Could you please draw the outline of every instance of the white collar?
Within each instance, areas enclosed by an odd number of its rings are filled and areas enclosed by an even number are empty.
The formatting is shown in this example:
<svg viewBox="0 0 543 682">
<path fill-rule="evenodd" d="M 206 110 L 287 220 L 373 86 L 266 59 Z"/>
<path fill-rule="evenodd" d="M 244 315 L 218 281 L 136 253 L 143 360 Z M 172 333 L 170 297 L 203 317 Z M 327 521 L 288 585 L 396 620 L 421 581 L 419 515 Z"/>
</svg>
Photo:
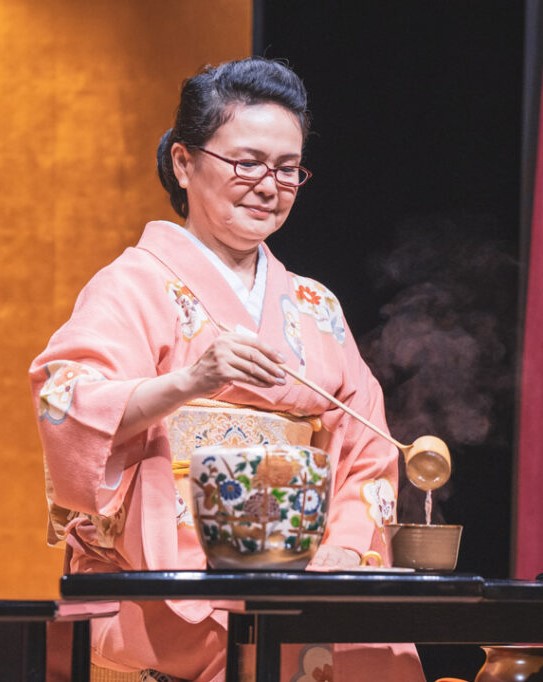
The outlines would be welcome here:
<svg viewBox="0 0 543 682">
<path fill-rule="evenodd" d="M 260 324 L 265 293 L 266 289 L 267 269 L 267 256 L 261 244 L 258 248 L 257 265 L 255 279 L 251 291 L 246 287 L 239 276 L 220 259 L 217 254 L 204 244 L 193 234 L 184 228 L 170 221 L 165 221 L 175 229 L 179 231 L 192 241 L 208 259 L 219 271 L 229 284 L 257 325 Z"/>
</svg>

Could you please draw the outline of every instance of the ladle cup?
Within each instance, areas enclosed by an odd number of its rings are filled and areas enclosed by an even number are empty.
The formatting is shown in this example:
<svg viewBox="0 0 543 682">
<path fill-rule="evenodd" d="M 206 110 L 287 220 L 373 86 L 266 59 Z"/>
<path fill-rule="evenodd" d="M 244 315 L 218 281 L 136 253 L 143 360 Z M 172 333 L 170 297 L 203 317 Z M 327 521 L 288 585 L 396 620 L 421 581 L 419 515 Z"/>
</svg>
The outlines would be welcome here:
<svg viewBox="0 0 543 682">
<path fill-rule="evenodd" d="M 444 485 L 450 477 L 451 471 L 451 461 L 449 449 L 444 441 L 437 437 L 428 435 L 417 438 L 412 444 L 408 445 L 401 443 L 330 394 L 312 381 L 304 377 L 285 365 L 280 365 L 284 371 L 322 396 L 340 408 L 348 414 L 396 446 L 404 455 L 406 466 L 406 475 L 411 483 L 422 490 L 429 491 L 436 489 Z"/>
<path fill-rule="evenodd" d="M 444 441 L 434 436 L 426 435 L 418 438 L 410 445 L 404 445 L 396 442 L 397 447 L 401 450 L 404 455 L 406 467 L 406 474 L 411 483 L 423 490 L 427 491 L 439 488 L 447 482 L 451 473 L 451 461 L 449 449 Z"/>
</svg>

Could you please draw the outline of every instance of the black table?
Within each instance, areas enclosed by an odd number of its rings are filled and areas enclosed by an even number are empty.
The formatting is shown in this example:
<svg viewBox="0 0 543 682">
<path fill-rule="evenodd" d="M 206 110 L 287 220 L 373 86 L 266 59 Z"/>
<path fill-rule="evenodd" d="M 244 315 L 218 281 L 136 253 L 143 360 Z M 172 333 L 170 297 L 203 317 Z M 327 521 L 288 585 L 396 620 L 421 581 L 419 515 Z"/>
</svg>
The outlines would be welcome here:
<svg viewBox="0 0 543 682">
<path fill-rule="evenodd" d="M 161 572 L 130 572 L 111 574 L 74 574 L 61 578 L 61 593 L 65 599 L 127 599 L 136 600 L 173 598 L 241 600 L 244 604 L 230 606 L 227 681 L 234 682 L 237 678 L 237 645 L 254 641 L 256 645 L 257 667 L 257 682 L 278 682 L 279 676 L 281 643 L 350 642 L 390 642 L 498 644 L 543 642 L 543 582 L 484 580 L 481 576 L 449 573 L 339 572 L 324 573 L 289 571 L 281 572 L 165 571 Z"/>
<path fill-rule="evenodd" d="M 118 612 L 118 603 L 104 603 L 73 601 L 69 603 L 53 600 L 0 600 L 0 636 L 2 643 L 2 655 L 0 659 L 0 679 L 12 682 L 46 682 L 46 662 L 47 624 L 57 622 L 71 622 L 73 626 L 71 674 L 73 682 L 85 682 L 89 681 L 90 655 L 90 619 L 97 617 L 109 617 Z"/>
</svg>

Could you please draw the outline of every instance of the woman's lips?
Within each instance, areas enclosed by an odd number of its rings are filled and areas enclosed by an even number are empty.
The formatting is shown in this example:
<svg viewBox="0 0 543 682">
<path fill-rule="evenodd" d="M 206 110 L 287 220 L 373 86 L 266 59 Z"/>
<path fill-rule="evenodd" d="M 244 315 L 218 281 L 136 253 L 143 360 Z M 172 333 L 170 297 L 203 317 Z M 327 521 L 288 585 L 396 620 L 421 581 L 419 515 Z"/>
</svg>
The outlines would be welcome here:
<svg viewBox="0 0 543 682">
<path fill-rule="evenodd" d="M 272 209 L 268 207 L 255 205 L 244 205 L 244 208 L 249 211 L 252 215 L 263 217 L 267 217 L 272 211 Z"/>
</svg>

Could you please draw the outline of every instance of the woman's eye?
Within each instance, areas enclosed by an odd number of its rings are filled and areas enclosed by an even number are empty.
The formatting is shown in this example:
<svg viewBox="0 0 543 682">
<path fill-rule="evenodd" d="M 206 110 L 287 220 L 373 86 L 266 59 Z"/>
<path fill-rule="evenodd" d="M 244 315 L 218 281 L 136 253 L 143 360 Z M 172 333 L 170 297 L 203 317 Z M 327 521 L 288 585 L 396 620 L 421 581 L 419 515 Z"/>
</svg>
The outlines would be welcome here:
<svg viewBox="0 0 543 682">
<path fill-rule="evenodd" d="M 241 160 L 237 162 L 239 167 L 246 170 L 251 170 L 257 168 L 261 166 L 261 163 L 257 161 L 247 160 Z"/>
<path fill-rule="evenodd" d="M 282 166 L 277 169 L 280 173 L 281 173 L 285 175 L 294 175 L 298 173 L 298 167 L 296 166 Z"/>
</svg>

